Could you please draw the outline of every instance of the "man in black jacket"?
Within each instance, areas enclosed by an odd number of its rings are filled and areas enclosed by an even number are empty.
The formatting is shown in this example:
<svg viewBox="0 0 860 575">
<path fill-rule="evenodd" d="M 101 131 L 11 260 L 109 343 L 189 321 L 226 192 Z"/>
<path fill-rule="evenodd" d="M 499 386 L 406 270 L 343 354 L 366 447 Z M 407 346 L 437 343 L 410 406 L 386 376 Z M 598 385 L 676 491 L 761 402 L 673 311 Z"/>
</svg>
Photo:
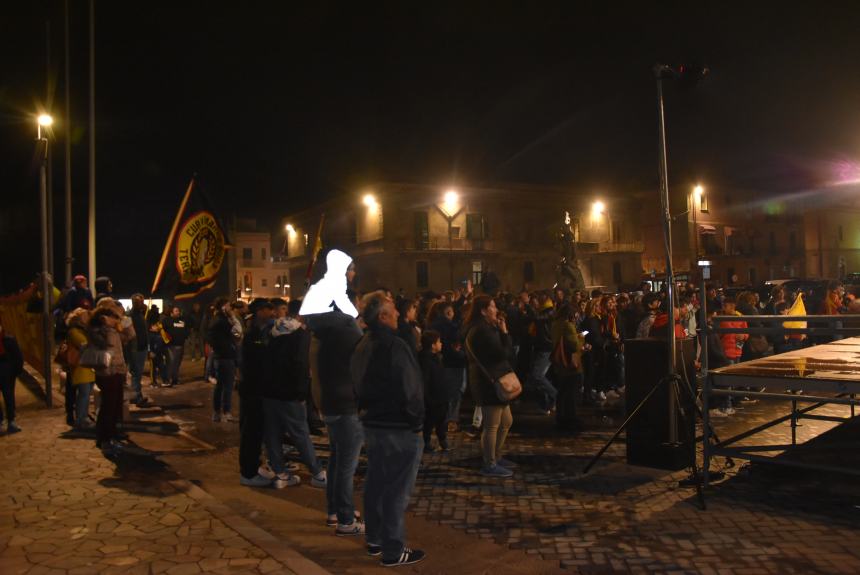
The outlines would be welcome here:
<svg viewBox="0 0 860 575">
<path fill-rule="evenodd" d="M 270 465 L 275 474 L 272 486 L 279 488 L 299 484 L 299 477 L 290 474 L 285 467 L 283 451 L 283 433 L 287 432 L 312 476 L 311 484 L 316 487 L 326 487 L 326 472 L 316 456 L 308 427 L 306 403 L 310 389 L 309 354 L 310 334 L 295 313 L 276 318 L 270 332 L 269 352 L 272 363 L 272 376 L 262 388 L 265 440 Z"/>
<path fill-rule="evenodd" d="M 162 325 L 164 330 L 169 335 L 168 352 L 169 362 L 168 373 L 169 385 L 174 386 L 179 384 L 179 372 L 184 353 L 184 347 L 188 332 L 188 327 L 179 307 L 174 305 L 171 309 L 169 317 L 165 318 Z"/>
<path fill-rule="evenodd" d="M 131 384 L 135 395 L 131 402 L 139 406 L 145 406 L 149 401 L 143 396 L 141 382 L 146 363 L 148 352 L 148 332 L 145 319 L 147 308 L 142 294 L 136 293 L 131 296 L 132 308 L 130 315 L 135 332 L 135 337 L 128 344 L 129 370 L 131 374 Z"/>
<path fill-rule="evenodd" d="M 330 447 L 327 474 L 327 525 L 335 528 L 338 535 L 359 535 L 364 533 L 364 525 L 357 521 L 353 497 L 353 480 L 364 438 L 364 432 L 358 417 L 355 388 L 348 368 L 354 348 L 363 335 L 355 318 L 339 310 L 326 313 L 310 315 L 304 318 L 318 343 L 313 368 L 317 377 L 320 394 L 320 407 L 328 432 Z"/>
<path fill-rule="evenodd" d="M 418 471 L 423 445 L 421 434 L 424 415 L 424 407 L 421 374 L 414 355 L 405 342 L 396 335 L 398 314 L 392 301 L 380 292 L 373 292 L 363 299 L 363 317 L 370 330 L 357 344 L 350 363 L 352 375 L 357 388 L 359 413 L 364 428 L 367 445 L 368 468 L 365 490 L 366 536 L 368 554 L 382 555 L 382 566 L 408 565 L 425 559 L 425 552 L 405 547 L 405 513 Z"/>
<path fill-rule="evenodd" d="M 263 439 L 263 390 L 271 386 L 273 374 L 273 364 L 269 347 L 271 339 L 271 330 L 274 324 L 273 317 L 273 304 L 264 298 L 256 298 L 248 309 L 253 313 L 242 343 L 243 371 L 243 380 L 239 389 L 240 403 L 240 445 L 239 449 L 240 469 L 240 484 L 248 486 L 262 487 L 270 485 L 271 481 L 258 473 L 260 462 L 260 452 Z"/>
<path fill-rule="evenodd" d="M 228 300 L 222 297 L 216 300 L 213 305 L 215 312 L 212 319 L 208 322 L 206 338 L 212 349 L 213 367 L 214 372 L 217 376 L 213 396 L 213 421 L 217 423 L 223 420 L 229 422 L 233 421 L 231 410 L 233 389 L 235 382 L 237 350 L 241 337 L 241 332 L 235 324 L 236 320 L 233 316 L 233 312 Z"/>
</svg>

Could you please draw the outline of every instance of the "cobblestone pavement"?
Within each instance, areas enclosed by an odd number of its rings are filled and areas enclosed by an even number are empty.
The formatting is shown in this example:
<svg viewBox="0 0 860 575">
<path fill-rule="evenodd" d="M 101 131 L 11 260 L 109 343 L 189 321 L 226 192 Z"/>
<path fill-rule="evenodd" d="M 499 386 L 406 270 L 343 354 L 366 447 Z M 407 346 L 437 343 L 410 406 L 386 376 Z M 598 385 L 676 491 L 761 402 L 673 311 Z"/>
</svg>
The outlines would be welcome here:
<svg viewBox="0 0 860 575">
<path fill-rule="evenodd" d="M 486 479 L 476 473 L 480 460 L 479 441 L 457 434 L 453 453 L 424 455 L 410 511 L 428 525 L 447 527 L 440 531 L 463 546 L 462 532 L 477 542 L 492 542 L 501 550 L 515 549 L 553 565 L 584 573 L 860 573 L 860 491 L 845 479 L 785 471 L 772 472 L 761 466 L 726 469 L 728 478 L 706 491 L 707 511 L 701 511 L 695 490 L 677 484 L 688 472 L 669 472 L 625 465 L 623 435 L 587 476 L 581 470 L 623 418 L 619 406 L 611 406 L 583 411 L 586 431 L 571 435 L 555 432 L 551 419 L 525 407 L 516 409 L 514 427 L 509 439 L 507 456 L 520 465 L 513 480 Z M 207 409 L 192 408 L 194 396 L 206 407 L 209 387 L 195 392 L 193 382 L 184 390 L 166 390 L 177 412 L 204 441 L 224 447 L 231 475 L 235 466 L 234 428 L 210 424 Z M 764 402 L 749 406 L 732 418 L 714 421 L 718 432 L 728 433 L 763 422 L 784 405 Z M 270 495 L 323 510 L 322 497 L 308 498 L 306 490 L 287 490 Z M 829 422 L 807 421 L 798 429 L 801 442 L 835 425 Z M 784 442 L 788 423 L 764 433 L 765 442 Z M 420 547 L 426 534 L 411 530 L 410 541 Z M 319 455 L 326 456 L 326 438 L 316 438 Z M 236 504 L 246 505 L 248 501 L 238 494 Z M 414 572 L 445 572 L 418 569 Z"/>
<path fill-rule="evenodd" d="M 67 433 L 62 410 L 25 409 L 18 415 L 24 432 L 0 437 L 0 574 L 60 574 L 119 573 L 185 575 L 199 573 L 298 573 L 286 564 L 246 538 L 211 511 L 204 495 L 147 454 L 125 454 L 115 462 L 104 458 L 91 439 Z"/>
</svg>

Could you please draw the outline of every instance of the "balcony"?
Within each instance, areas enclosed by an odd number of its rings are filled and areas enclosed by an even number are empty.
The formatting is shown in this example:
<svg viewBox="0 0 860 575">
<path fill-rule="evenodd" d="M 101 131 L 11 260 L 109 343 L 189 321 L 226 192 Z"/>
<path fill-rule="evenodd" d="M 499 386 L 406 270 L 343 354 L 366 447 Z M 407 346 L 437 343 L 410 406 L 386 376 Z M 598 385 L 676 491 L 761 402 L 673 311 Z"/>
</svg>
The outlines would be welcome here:
<svg viewBox="0 0 860 575">
<path fill-rule="evenodd" d="M 478 252 L 489 251 L 495 251 L 500 247 L 500 243 L 489 239 L 479 239 L 453 238 L 449 243 L 449 238 L 445 237 L 433 238 L 423 242 L 414 238 L 397 240 L 396 247 L 398 250 L 407 252 L 418 251 L 428 252 L 439 251 Z"/>
<path fill-rule="evenodd" d="M 639 241 L 635 242 L 608 242 L 581 244 L 577 244 L 577 250 L 586 253 L 644 253 L 644 242 Z"/>
</svg>

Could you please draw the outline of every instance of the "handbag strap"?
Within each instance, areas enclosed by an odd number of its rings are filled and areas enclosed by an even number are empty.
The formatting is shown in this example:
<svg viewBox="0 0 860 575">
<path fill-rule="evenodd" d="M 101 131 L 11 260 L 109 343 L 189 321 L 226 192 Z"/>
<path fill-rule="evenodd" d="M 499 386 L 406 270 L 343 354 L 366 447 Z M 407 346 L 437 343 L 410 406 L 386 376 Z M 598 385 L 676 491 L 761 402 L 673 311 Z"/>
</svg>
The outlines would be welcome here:
<svg viewBox="0 0 860 575">
<path fill-rule="evenodd" d="M 465 346 L 467 351 L 469 355 L 474 361 L 478 366 L 483 373 L 491 382 L 495 380 L 484 366 L 476 356 L 470 346 L 469 341 L 469 337 L 475 328 L 472 328 L 467 334 L 465 338 Z"/>
</svg>

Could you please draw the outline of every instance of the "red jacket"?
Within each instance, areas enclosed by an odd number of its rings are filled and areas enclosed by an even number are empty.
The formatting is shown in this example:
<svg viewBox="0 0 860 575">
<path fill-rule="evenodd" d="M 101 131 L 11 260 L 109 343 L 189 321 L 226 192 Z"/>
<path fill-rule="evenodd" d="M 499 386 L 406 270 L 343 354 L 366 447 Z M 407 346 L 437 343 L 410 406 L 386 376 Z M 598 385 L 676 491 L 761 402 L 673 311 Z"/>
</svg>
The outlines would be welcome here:
<svg viewBox="0 0 860 575">
<path fill-rule="evenodd" d="M 748 334 L 734 333 L 724 333 L 719 336 L 722 344 L 725 357 L 731 360 L 736 360 L 741 357 L 742 349 L 736 343 L 745 341 L 749 336 Z M 719 327 L 726 328 L 746 328 L 748 324 L 744 321 L 729 321 L 720 323 Z M 736 315 L 740 316 L 740 312 L 735 312 Z"/>
</svg>

